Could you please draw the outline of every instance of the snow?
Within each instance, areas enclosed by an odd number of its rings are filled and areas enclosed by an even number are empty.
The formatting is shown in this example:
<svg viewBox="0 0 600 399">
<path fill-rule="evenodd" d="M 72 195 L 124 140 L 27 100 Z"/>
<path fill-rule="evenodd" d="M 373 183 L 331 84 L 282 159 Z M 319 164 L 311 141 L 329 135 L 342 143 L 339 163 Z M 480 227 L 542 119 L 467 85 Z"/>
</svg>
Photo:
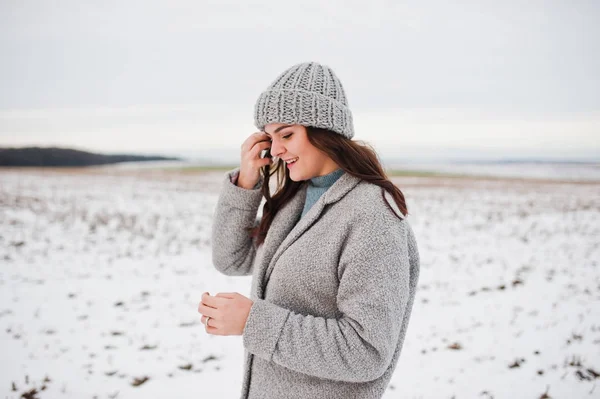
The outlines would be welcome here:
<svg viewBox="0 0 600 399">
<path fill-rule="evenodd" d="M 420 161 L 406 162 L 390 161 L 386 163 L 386 167 L 392 169 L 428 172 L 436 172 L 472 176 L 505 177 L 570 181 L 593 182 L 600 182 L 600 162 L 574 162 L 570 163 L 525 161 L 515 162 L 433 162 L 427 163 Z"/>
<path fill-rule="evenodd" d="M 238 292 L 249 297 L 250 278 L 221 276 L 212 266 L 210 250 L 211 222 L 223 172 L 197 173 L 119 168 L 90 168 L 73 170 L 0 169 L 0 396 L 13 399 L 36 388 L 40 398 L 156 398 L 239 397 L 242 382 L 243 348 L 241 337 L 212 336 L 205 333 L 197 309 L 201 293 Z M 406 197 L 421 256 L 421 272 L 418 291 L 400 360 L 384 398 L 538 397 L 547 392 L 550 397 L 600 397 L 594 373 L 600 373 L 600 183 L 546 182 L 524 180 L 424 177 L 394 178 Z M 149 379 L 135 387 L 134 379 Z"/>
</svg>

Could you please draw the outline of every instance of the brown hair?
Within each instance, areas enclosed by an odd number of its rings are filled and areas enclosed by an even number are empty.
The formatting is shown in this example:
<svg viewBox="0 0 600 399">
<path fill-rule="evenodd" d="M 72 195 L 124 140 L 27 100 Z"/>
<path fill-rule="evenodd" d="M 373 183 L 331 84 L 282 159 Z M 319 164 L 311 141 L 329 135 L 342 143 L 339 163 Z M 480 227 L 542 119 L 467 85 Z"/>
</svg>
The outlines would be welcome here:
<svg viewBox="0 0 600 399">
<path fill-rule="evenodd" d="M 403 193 L 388 178 L 375 151 L 368 143 L 361 141 L 354 141 L 334 132 L 324 129 L 312 127 L 306 127 L 308 139 L 312 145 L 325 153 L 342 169 L 349 174 L 382 187 L 382 196 L 387 205 L 398 218 L 403 219 L 396 214 L 385 197 L 384 189 L 391 193 L 399 209 L 405 217 L 408 213 L 407 207 Z M 262 187 L 262 193 L 266 200 L 263 208 L 261 221 L 256 227 L 249 228 L 250 236 L 256 239 L 257 247 L 263 243 L 272 221 L 277 213 L 297 192 L 306 182 L 302 180 L 298 182 L 291 180 L 288 169 L 283 160 L 279 159 L 277 164 L 267 165 L 261 168 L 261 172 L 264 179 Z M 269 178 L 277 172 L 277 186 L 274 197 L 270 197 Z"/>
</svg>

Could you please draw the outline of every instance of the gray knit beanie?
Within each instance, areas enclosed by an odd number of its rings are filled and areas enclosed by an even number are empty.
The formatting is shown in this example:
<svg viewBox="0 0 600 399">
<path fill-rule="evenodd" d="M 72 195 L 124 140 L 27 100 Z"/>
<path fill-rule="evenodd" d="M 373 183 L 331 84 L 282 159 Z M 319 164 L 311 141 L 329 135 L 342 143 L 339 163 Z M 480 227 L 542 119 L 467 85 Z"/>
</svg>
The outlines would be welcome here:
<svg viewBox="0 0 600 399">
<path fill-rule="evenodd" d="M 261 94 L 256 102 L 254 115 L 256 127 L 262 131 L 265 125 L 272 123 L 297 124 L 328 129 L 350 139 L 354 136 L 353 119 L 342 84 L 330 67 L 314 62 L 307 62 L 294 65 L 279 75 L 267 89 Z"/>
</svg>

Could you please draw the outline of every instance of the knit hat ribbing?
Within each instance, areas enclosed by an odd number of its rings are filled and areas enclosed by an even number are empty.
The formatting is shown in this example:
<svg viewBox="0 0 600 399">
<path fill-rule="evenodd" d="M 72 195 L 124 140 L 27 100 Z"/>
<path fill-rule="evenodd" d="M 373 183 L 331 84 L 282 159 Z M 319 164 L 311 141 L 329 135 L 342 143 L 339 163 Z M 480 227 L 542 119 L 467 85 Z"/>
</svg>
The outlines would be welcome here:
<svg viewBox="0 0 600 399">
<path fill-rule="evenodd" d="M 256 102 L 254 115 L 255 125 L 259 130 L 263 130 L 265 125 L 273 123 L 298 124 L 328 129 L 351 139 L 354 135 L 353 120 L 342 84 L 330 67 L 314 62 L 307 62 L 294 65 L 279 75 L 267 89 L 261 94 Z"/>
</svg>

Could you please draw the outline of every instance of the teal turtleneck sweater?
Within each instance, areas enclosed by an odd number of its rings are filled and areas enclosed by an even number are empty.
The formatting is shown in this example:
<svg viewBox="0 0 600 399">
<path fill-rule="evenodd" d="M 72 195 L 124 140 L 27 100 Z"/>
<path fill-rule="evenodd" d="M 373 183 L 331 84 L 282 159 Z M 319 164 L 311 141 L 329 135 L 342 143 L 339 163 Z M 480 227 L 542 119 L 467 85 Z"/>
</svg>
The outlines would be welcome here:
<svg viewBox="0 0 600 399">
<path fill-rule="evenodd" d="M 308 181 L 308 185 L 304 207 L 301 216 L 302 218 L 314 204 L 327 189 L 332 186 L 337 179 L 344 173 L 343 169 L 339 168 L 334 171 L 328 174 L 323 176 L 319 176 L 312 178 Z"/>
</svg>

